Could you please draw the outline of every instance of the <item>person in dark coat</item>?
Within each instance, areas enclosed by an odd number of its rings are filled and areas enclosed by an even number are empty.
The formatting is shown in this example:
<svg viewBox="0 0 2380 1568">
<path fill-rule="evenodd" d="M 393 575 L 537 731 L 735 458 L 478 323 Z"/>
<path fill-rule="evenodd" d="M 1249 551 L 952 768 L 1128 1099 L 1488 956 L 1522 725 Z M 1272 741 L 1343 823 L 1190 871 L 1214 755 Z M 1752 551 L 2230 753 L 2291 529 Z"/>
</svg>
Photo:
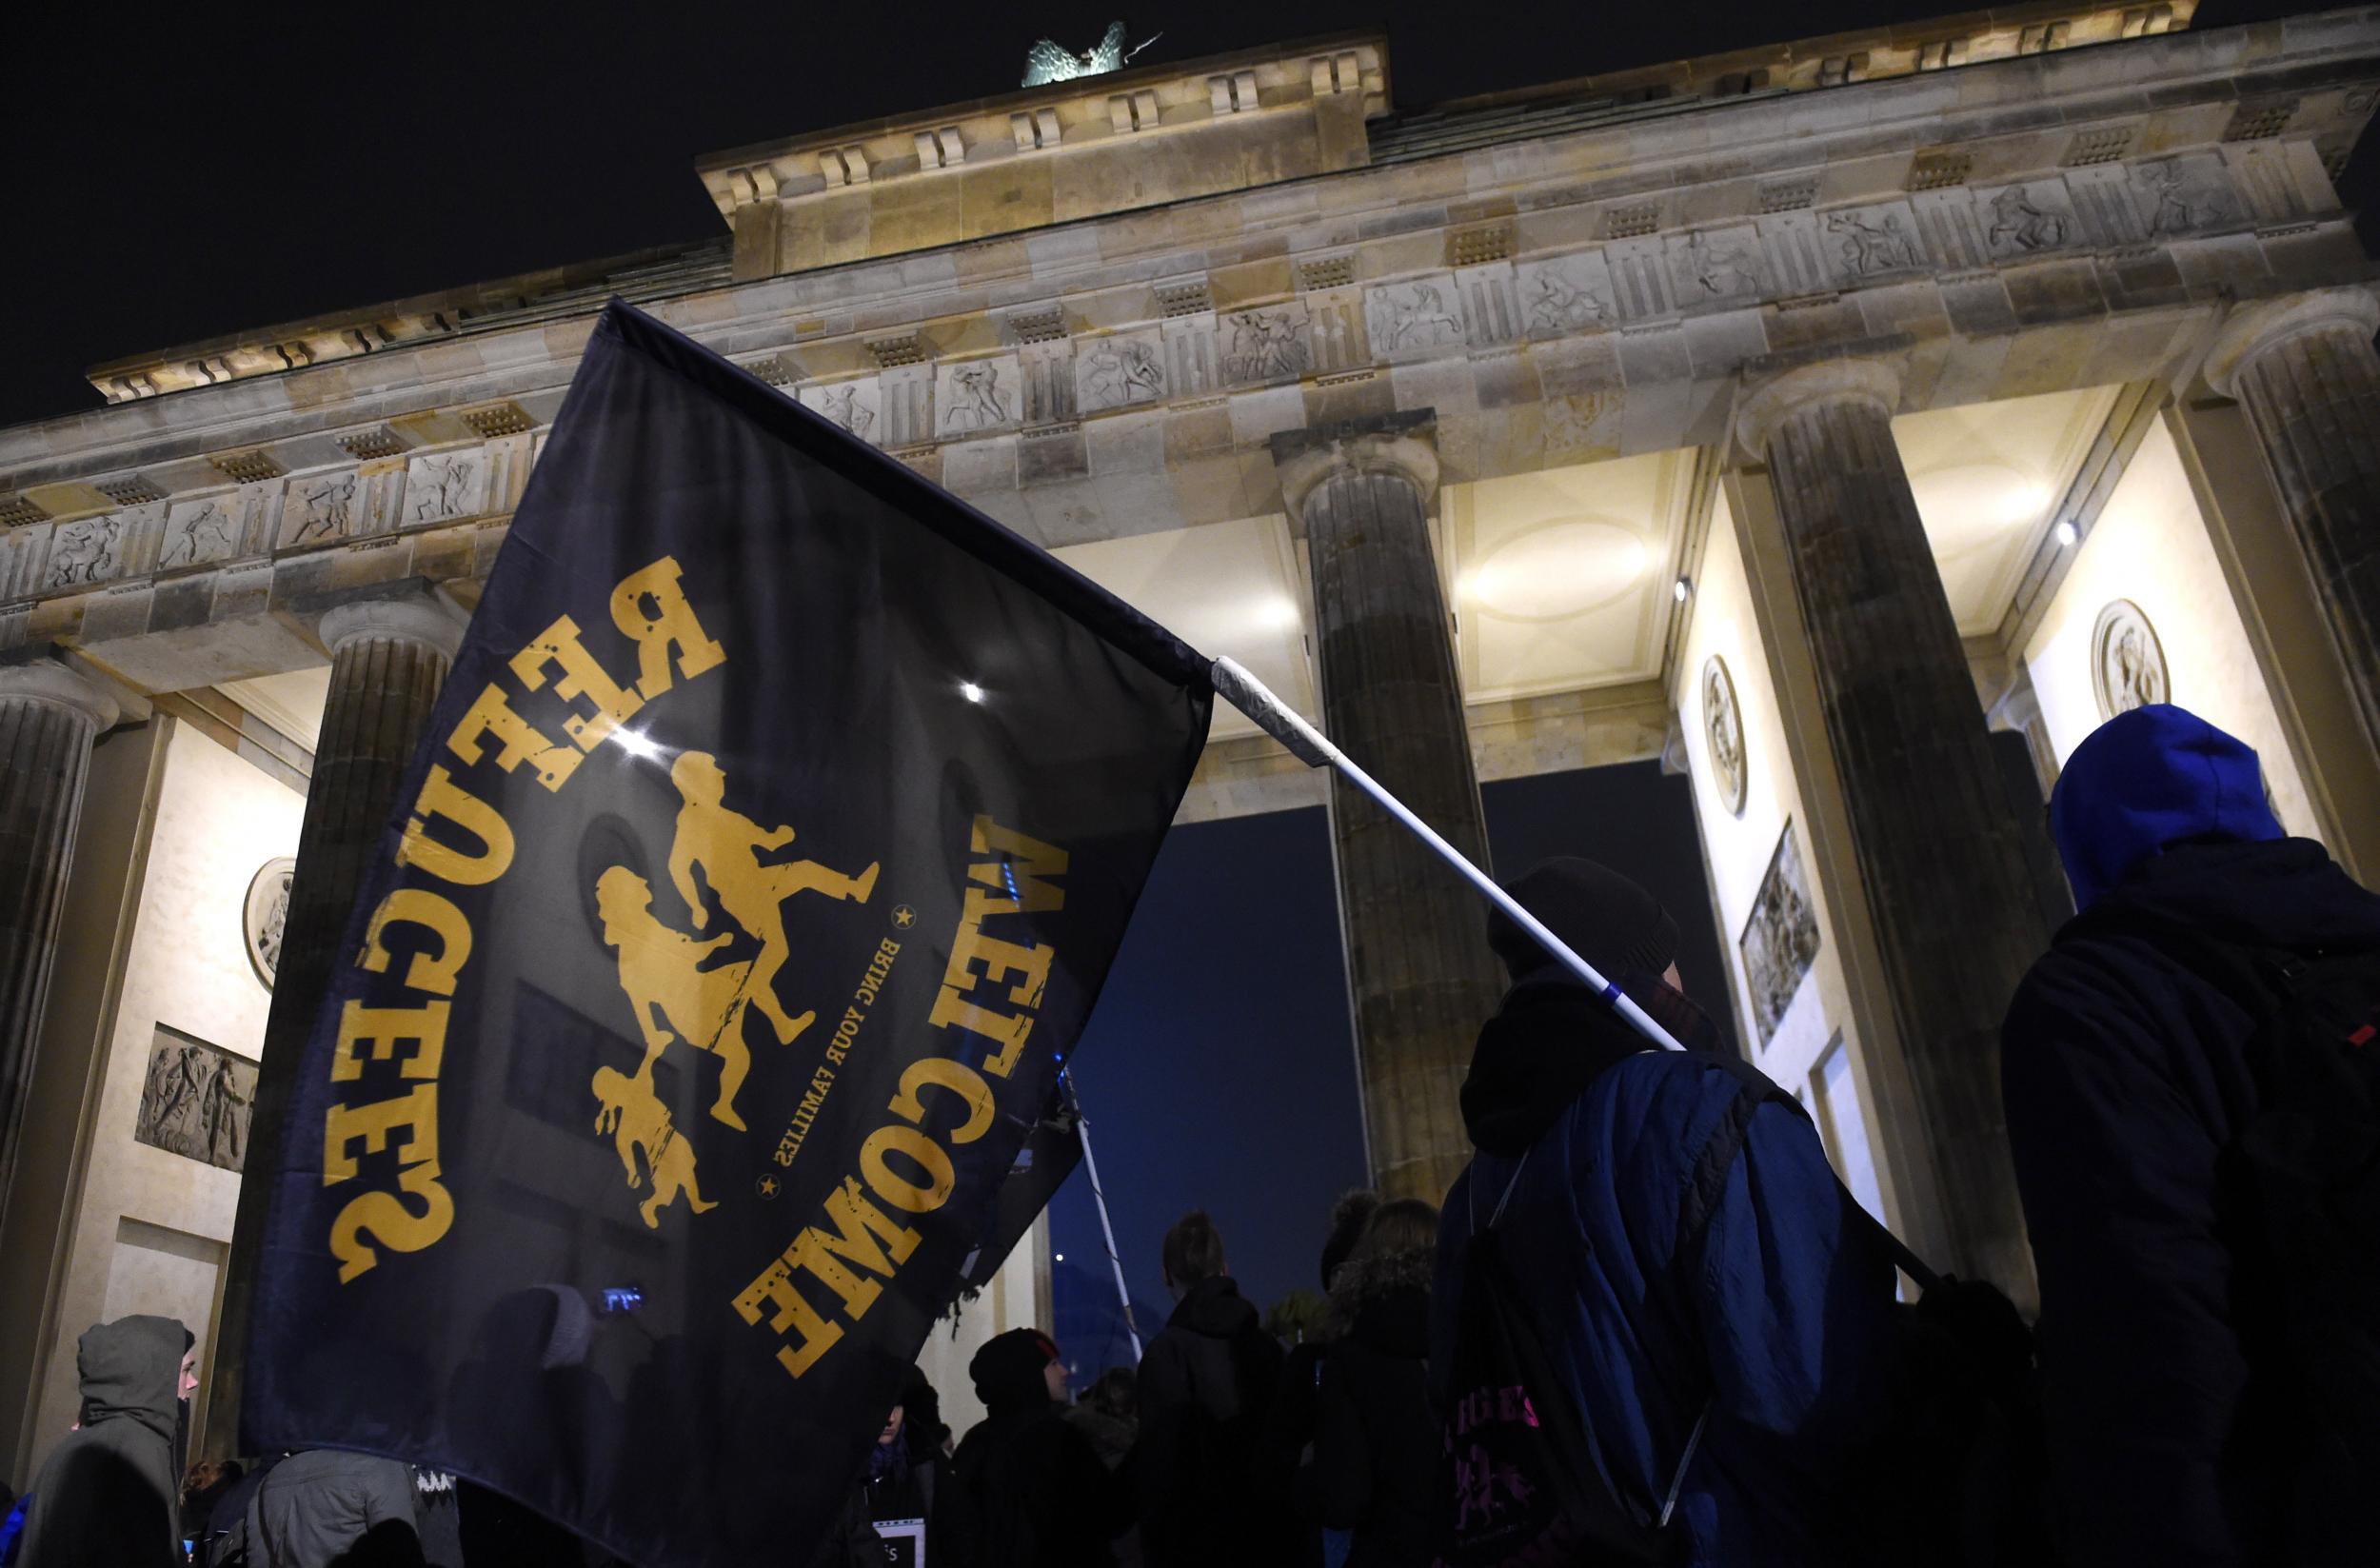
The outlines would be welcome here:
<svg viewBox="0 0 2380 1568">
<path fill-rule="evenodd" d="M 255 1568 L 422 1568 L 424 1558 L 418 1533 L 414 1478 L 410 1467 L 395 1459 L 336 1449 L 294 1453 L 271 1469 L 249 1501 L 246 1525 L 250 1559 Z"/>
<path fill-rule="evenodd" d="M 1283 1354 L 1229 1276 L 1222 1240 L 1207 1215 L 1194 1211 L 1169 1230 L 1160 1254 L 1164 1278 L 1178 1303 L 1165 1327 L 1148 1345 L 1139 1372 L 1140 1431 L 1133 1462 L 1138 1476 L 1143 1552 L 1150 1566 L 1280 1563 L 1291 1549 L 1295 1527 L 1259 1484 L 1253 1460 L 1280 1380 Z"/>
<path fill-rule="evenodd" d="M 2286 838 L 2268 804 L 2253 750 L 2182 708 L 2152 705 L 2112 720 L 2075 748 L 2053 794 L 2052 825 L 2081 913 L 2027 975 L 2005 1020 L 2002 1072 L 2005 1111 L 2042 1294 L 2038 1343 L 2054 1516 L 2070 1560 L 2201 1565 L 2368 1560 L 2369 1534 L 2346 1554 L 2287 1535 L 2291 1483 L 2303 1481 L 2308 1424 L 2267 1337 L 2276 1294 L 2292 1286 L 2266 1267 L 2235 1154 L 2240 1135 L 2258 1112 L 2257 1063 L 2248 1059 L 2257 1021 L 2200 959 L 2160 933 L 2124 928 L 2140 915 L 2180 923 L 2217 939 L 2298 953 L 2380 950 L 2380 898 L 2354 883 L 2315 842 Z M 2371 1477 L 2330 1479 L 2342 1498 L 2368 1495 Z"/>
<path fill-rule="evenodd" d="M 1064 1419 L 1057 1401 L 1064 1396 L 1066 1375 L 1054 1342 L 1034 1329 L 1017 1329 L 994 1337 L 970 1360 L 969 1373 L 988 1415 L 966 1435 L 938 1489 L 931 1529 L 933 1568 L 1112 1568 L 1110 1542 L 1130 1521 L 1129 1500 L 1084 1437 Z"/>
<path fill-rule="evenodd" d="M 135 1316 L 90 1327 L 78 1340 L 82 1423 L 52 1451 L 34 1482 L 17 1559 L 26 1568 L 81 1568 L 105 1563 L 116 1568 L 160 1568 L 184 1562 L 178 1515 L 182 1407 L 198 1383 L 191 1366 L 193 1337 L 180 1321 L 163 1317 Z"/>
<path fill-rule="evenodd" d="M 1418 1200 L 1398 1200 L 1377 1209 L 1353 1253 L 1336 1272 L 1331 1293 L 1335 1337 L 1328 1345 L 1318 1390 L 1314 1459 L 1304 1477 L 1313 1513 L 1326 1529 L 1351 1533 L 1344 1568 L 1425 1568 L 1433 1561 L 1433 1501 L 1443 1438 L 1429 1399 L 1426 1361 L 1438 1211 Z"/>
<path fill-rule="evenodd" d="M 1856 1453 L 1880 1424 L 1892 1349 L 1892 1262 L 1836 1181 L 1814 1125 L 1791 1104 L 1758 1103 L 1711 1211 L 1700 1268 L 1677 1277 L 1679 1199 L 1745 1086 L 1712 1051 L 1716 1030 L 1678 987 L 1676 923 L 1637 883 L 1589 860 L 1555 859 L 1506 884 L 1521 904 L 1689 1046 L 1683 1053 L 1657 1050 L 1499 911 L 1490 917 L 1489 937 L 1514 982 L 1477 1044 L 1459 1102 L 1477 1156 L 1445 1199 L 1430 1336 L 1435 1396 L 1455 1353 L 1466 1245 L 1502 1202 L 1503 1255 L 1559 1379 L 1610 1469 L 1615 1489 L 1647 1521 L 1678 1487 L 1672 1525 L 1685 1564 L 1835 1565 L 1859 1560 L 1849 1498 Z M 1663 1298 L 1688 1302 L 1691 1318 L 1662 1308 Z"/>
<path fill-rule="evenodd" d="M 1330 1332 L 1328 1327 L 1287 1349 L 1279 1384 L 1256 1453 L 1257 1483 L 1265 1494 L 1284 1499 L 1295 1498 L 1315 1433 L 1319 1387 Z M 1338 1272 L 1353 1251 L 1373 1214 L 1384 1201 L 1377 1191 L 1353 1188 L 1335 1201 L 1319 1260 L 1320 1284 L 1327 1297 Z M 1284 1560 L 1300 1568 L 1339 1568 L 1349 1545 L 1347 1531 L 1322 1529 L 1313 1518 L 1311 1509 L 1293 1505 L 1284 1509 L 1296 1521 L 1291 1554 Z"/>
</svg>

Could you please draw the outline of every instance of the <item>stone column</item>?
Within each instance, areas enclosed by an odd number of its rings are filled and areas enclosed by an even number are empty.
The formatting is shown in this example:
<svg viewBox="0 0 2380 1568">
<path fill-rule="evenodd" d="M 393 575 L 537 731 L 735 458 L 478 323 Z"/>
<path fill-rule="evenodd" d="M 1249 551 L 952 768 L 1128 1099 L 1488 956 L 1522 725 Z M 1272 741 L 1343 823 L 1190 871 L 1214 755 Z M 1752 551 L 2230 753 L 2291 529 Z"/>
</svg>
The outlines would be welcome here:
<svg viewBox="0 0 2380 1568">
<path fill-rule="evenodd" d="M 1991 753 L 1987 722 L 1889 424 L 1899 394 L 1896 375 L 1879 363 L 1833 362 L 1794 368 L 1753 391 L 1739 411 L 1743 442 L 1769 461 L 1791 570 L 1863 889 L 1877 935 L 1894 1020 L 1938 1178 L 1953 1255 L 1936 1265 L 1990 1278 L 2030 1300 L 2033 1276 L 1998 1089 L 1998 1028 L 2018 981 L 2049 935 L 2030 885 L 2019 837 Z"/>
<path fill-rule="evenodd" d="M 442 598 L 416 591 L 402 597 L 342 604 L 324 615 L 318 631 L 333 661 L 285 923 L 285 937 L 266 1034 L 215 1353 L 205 1452 L 238 1453 L 237 1421 L 250 1302 L 282 1129 L 307 1042 L 326 990 L 353 903 L 463 633 L 463 615 Z"/>
<path fill-rule="evenodd" d="M 1306 538 L 1314 590 L 1316 646 L 1324 729 L 1340 747 L 1479 866 L 1488 866 L 1486 838 L 1448 617 L 1426 520 L 1438 478 L 1434 413 L 1425 410 L 1274 435 L 1271 447 L 1292 520 Z M 1389 1195 L 1439 1201 L 1471 1154 L 1458 1098 L 1478 1027 L 1501 998 L 1501 969 L 1486 945 L 1480 897 L 1384 811 L 1333 776 L 1331 805 L 1340 914 L 1354 1010 L 1373 1181 Z"/>
<path fill-rule="evenodd" d="M 94 684 L 60 664 L 45 659 L 0 668 L 0 1213 L 4 1213 L 13 1176 L 21 1121 L 60 937 L 60 921 L 93 742 L 119 717 L 116 703 Z"/>
<path fill-rule="evenodd" d="M 2245 407 L 2309 566 L 2370 742 L 2380 746 L 2380 353 L 2373 347 L 2380 305 L 2364 289 L 2337 288 L 2266 300 L 2235 313 L 2218 340 L 2205 371 L 2209 384 Z"/>
</svg>

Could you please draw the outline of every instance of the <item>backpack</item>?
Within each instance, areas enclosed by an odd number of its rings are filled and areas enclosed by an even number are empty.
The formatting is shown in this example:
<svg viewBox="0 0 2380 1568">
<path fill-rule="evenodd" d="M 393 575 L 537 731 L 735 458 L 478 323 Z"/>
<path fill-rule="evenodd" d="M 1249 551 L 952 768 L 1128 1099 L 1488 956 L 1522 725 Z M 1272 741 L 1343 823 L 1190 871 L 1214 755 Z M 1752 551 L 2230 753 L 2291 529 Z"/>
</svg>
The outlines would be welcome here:
<svg viewBox="0 0 2380 1568">
<path fill-rule="evenodd" d="M 1527 1163 L 1525 1153 L 1484 1226 L 1475 1223 L 1464 1252 L 1456 1344 L 1446 1383 L 1452 1397 L 1443 1423 L 1437 1568 L 1550 1568 L 1577 1562 L 1649 1566 L 1677 1561 L 1684 1545 L 1670 1520 L 1711 1411 L 1707 1393 L 1657 1507 L 1629 1500 L 1616 1486 L 1592 1432 L 1546 1352 L 1526 1299 L 1510 1274 L 1497 1226 Z M 1683 1283 L 1698 1274 L 1711 1219 L 1759 1101 L 1747 1094 L 1731 1106 L 1701 1153 L 1681 1203 L 1671 1273 L 1652 1292 L 1681 1324 L 1693 1324 Z M 1699 1360 L 1680 1376 L 1707 1384 Z"/>
<path fill-rule="evenodd" d="M 2244 1052 L 2258 1091 L 2258 1110 L 2226 1154 L 2237 1170 L 2273 1287 L 2268 1294 L 2271 1319 L 2250 1348 L 2257 1362 L 2275 1373 L 2299 1419 L 2301 1445 L 2289 1466 L 2292 1561 L 2355 1561 L 2370 1552 L 2368 1487 L 2380 1469 L 2380 950 L 2295 952 L 2237 943 L 2181 921 L 2119 907 L 2086 916 L 2097 928 L 2137 934 L 2186 964 L 2257 1020 Z"/>
</svg>

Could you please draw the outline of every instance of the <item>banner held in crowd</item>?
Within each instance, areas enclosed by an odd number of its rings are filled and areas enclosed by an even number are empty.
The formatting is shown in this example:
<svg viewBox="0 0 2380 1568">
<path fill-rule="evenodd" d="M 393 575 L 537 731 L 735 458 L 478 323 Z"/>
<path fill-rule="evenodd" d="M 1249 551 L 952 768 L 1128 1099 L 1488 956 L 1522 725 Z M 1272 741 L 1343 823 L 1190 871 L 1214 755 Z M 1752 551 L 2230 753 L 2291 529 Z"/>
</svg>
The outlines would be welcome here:
<svg viewBox="0 0 2380 1568">
<path fill-rule="evenodd" d="M 615 302 L 591 339 L 379 846 L 303 1067 L 274 1186 L 248 1362 L 246 1449 L 349 1446 L 458 1472 L 645 1564 L 774 1564 L 800 1558 L 837 1509 L 916 1352 L 969 1260 L 1014 1241 L 1015 1219 L 994 1208 L 1090 1010 L 1204 741 L 1213 698 L 1204 659 L 1053 558 L 672 330 Z"/>
</svg>

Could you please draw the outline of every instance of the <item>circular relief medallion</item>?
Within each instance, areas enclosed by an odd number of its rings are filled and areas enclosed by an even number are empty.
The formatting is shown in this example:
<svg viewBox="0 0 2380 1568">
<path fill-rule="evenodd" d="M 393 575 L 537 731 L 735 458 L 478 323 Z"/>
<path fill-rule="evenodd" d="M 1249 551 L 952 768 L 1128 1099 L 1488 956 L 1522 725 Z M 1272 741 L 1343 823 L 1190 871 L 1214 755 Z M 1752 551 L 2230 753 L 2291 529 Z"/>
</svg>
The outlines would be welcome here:
<svg viewBox="0 0 2380 1568">
<path fill-rule="evenodd" d="M 2154 628 L 2135 603 L 2120 598 L 2104 606 L 2095 623 L 2092 646 L 2093 687 L 2103 721 L 2144 705 L 2171 702 L 2172 690 L 2166 659 Z"/>
<path fill-rule="evenodd" d="M 248 953 L 260 982 L 268 989 L 274 986 L 282 948 L 295 863 L 292 858 L 281 857 L 267 861 L 252 879 L 245 899 L 244 930 Z"/>
<path fill-rule="evenodd" d="M 1740 817 L 1745 807 L 1747 784 L 1746 750 L 1743 726 L 1735 690 L 1724 660 L 1715 654 L 1707 661 L 1701 675 L 1704 723 L 1715 777 L 1721 799 L 1731 813 Z"/>
</svg>

